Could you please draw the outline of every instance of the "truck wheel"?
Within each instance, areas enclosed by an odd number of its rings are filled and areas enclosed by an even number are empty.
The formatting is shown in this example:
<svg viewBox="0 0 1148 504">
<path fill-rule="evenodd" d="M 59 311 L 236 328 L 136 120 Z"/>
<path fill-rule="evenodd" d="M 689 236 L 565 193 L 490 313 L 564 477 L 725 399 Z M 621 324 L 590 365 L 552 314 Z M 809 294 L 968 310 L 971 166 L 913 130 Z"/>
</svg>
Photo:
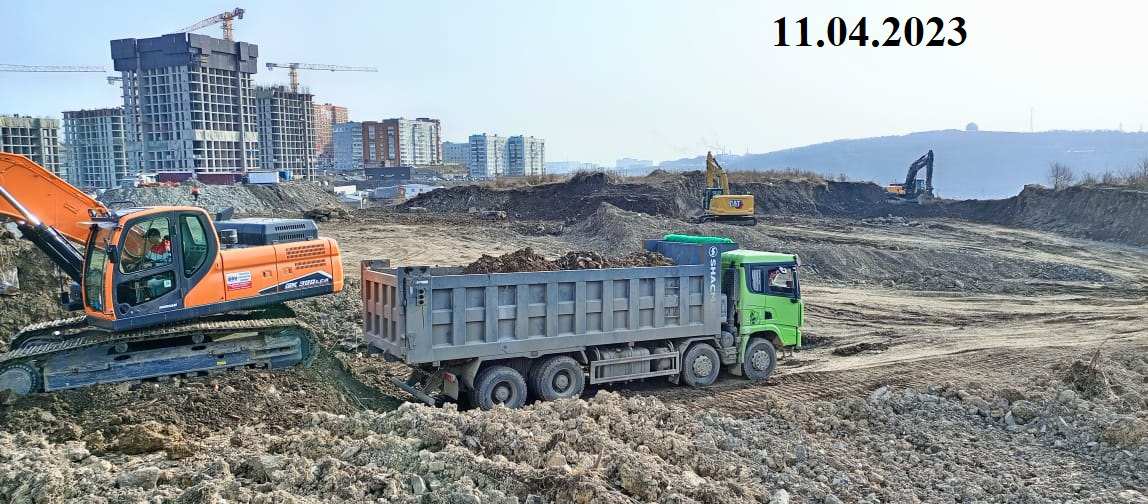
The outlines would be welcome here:
<svg viewBox="0 0 1148 504">
<path fill-rule="evenodd" d="M 762 381 L 768 378 L 775 369 L 777 360 L 776 351 L 772 343 L 766 339 L 758 338 L 751 339 L 746 348 L 744 360 L 742 364 L 743 375 L 748 379 L 754 381 Z"/>
<path fill-rule="evenodd" d="M 682 365 L 682 379 L 685 384 L 694 387 L 707 386 L 712 384 L 717 380 L 721 367 L 720 357 L 715 349 L 709 343 L 696 343 L 685 354 Z"/>
<path fill-rule="evenodd" d="M 580 397 L 583 391 L 585 383 L 585 377 L 581 365 L 574 359 L 568 356 L 551 356 L 543 359 L 533 367 L 530 373 L 530 387 L 535 396 L 543 400 L 551 400 Z"/>
<path fill-rule="evenodd" d="M 515 369 L 505 366 L 491 366 L 481 371 L 475 381 L 471 394 L 472 404 L 484 410 L 492 409 L 495 405 L 502 404 L 509 408 L 519 408 L 525 404 L 527 389 L 525 381 L 521 374 Z"/>
</svg>

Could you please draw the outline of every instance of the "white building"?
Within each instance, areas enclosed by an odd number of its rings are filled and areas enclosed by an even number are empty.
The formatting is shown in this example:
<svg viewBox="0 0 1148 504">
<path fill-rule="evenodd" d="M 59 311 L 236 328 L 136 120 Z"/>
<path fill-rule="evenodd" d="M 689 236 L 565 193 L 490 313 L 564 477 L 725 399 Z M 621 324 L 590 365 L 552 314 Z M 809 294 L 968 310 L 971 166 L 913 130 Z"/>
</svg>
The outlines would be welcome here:
<svg viewBox="0 0 1148 504">
<path fill-rule="evenodd" d="M 332 132 L 334 156 L 334 167 L 336 171 L 354 171 L 363 169 L 363 137 L 362 122 L 346 122 L 332 125 Z"/>
<path fill-rule="evenodd" d="M 531 136 L 518 135 L 510 137 L 507 141 L 507 165 L 506 176 L 533 176 L 545 174 L 545 140 Z"/>
<path fill-rule="evenodd" d="M 469 175 L 474 178 L 493 178 L 505 175 L 507 171 L 507 138 L 494 134 L 474 134 L 469 137 L 470 156 L 467 165 Z"/>
<path fill-rule="evenodd" d="M 129 168 L 126 146 L 124 116 L 122 107 L 101 109 L 72 111 L 63 112 L 64 133 L 69 147 L 68 157 L 69 171 L 73 183 L 82 188 L 109 189 L 121 186 L 122 182 L 134 180 L 136 173 Z"/>
</svg>

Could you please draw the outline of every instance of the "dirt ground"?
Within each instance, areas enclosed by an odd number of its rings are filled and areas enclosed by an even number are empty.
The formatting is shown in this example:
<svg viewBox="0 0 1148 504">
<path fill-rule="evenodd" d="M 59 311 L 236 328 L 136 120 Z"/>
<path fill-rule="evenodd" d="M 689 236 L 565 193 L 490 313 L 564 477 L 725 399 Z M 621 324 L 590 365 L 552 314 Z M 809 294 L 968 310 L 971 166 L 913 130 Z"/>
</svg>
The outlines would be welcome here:
<svg viewBox="0 0 1148 504">
<path fill-rule="evenodd" d="M 774 502 L 1148 502 L 1148 248 L 1072 238 L 1050 232 L 945 218 L 769 215 L 755 227 L 689 223 L 682 219 L 625 210 L 590 194 L 575 219 L 483 221 L 461 211 L 417 214 L 368 209 L 320 225 L 322 234 L 339 240 L 350 282 L 343 294 L 293 303 L 298 315 L 318 330 L 323 352 L 313 367 L 282 372 L 237 372 L 213 377 L 105 387 L 25 398 L 0 409 L 0 496 L 14 502 Z M 361 338 L 357 275 L 360 260 L 389 259 L 394 265 L 461 265 L 528 247 L 551 261 L 574 249 L 616 257 L 639 250 L 641 241 L 670 232 L 729 236 L 746 248 L 798 253 L 807 317 L 805 348 L 783 354 L 777 374 L 763 385 L 729 377 L 706 389 L 691 389 L 653 381 L 588 390 L 584 400 L 533 404 L 520 411 L 463 411 L 410 404 L 386 379 L 405 370 L 367 353 Z M 35 317 L 0 298 L 14 321 Z"/>
</svg>

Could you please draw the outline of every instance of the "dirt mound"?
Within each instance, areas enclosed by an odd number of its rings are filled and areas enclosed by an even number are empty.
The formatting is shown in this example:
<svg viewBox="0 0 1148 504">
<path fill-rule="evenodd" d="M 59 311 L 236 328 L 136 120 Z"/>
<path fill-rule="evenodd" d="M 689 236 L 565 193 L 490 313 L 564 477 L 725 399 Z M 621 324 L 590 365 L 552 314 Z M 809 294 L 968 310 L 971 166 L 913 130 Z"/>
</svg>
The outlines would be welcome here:
<svg viewBox="0 0 1148 504">
<path fill-rule="evenodd" d="M 175 461 L 147 454 L 107 456 L 91 450 L 86 442 L 55 442 L 35 434 L 0 432 L 0 496 L 16 501 L 63 502 L 97 495 L 113 501 L 232 502 L 518 502 L 788 502 L 791 496 L 801 502 L 895 501 L 909 494 L 928 502 L 960 498 L 967 501 L 1103 501 L 1143 498 L 1145 423 L 1137 418 L 1108 414 L 1102 404 L 1045 397 L 1041 390 L 997 392 L 974 385 L 899 389 L 880 387 L 867 399 L 802 402 L 776 399 L 752 418 L 736 418 L 665 404 L 654 398 L 630 397 L 602 391 L 592 399 L 538 403 L 519 410 L 461 411 L 408 404 L 388 413 L 361 412 L 350 416 L 310 411 L 301 426 L 278 430 L 242 425 L 196 439 L 201 447 Z"/>
<path fill-rule="evenodd" d="M 285 212 L 301 212 L 315 208 L 329 207 L 342 208 L 341 204 L 335 195 L 319 184 L 312 182 L 293 182 L 274 185 L 205 185 L 199 186 L 201 192 L 198 201 L 192 198 L 189 186 L 112 189 L 101 195 L 100 200 L 114 207 L 170 205 L 200 206 L 211 212 L 217 212 L 230 207 L 240 214 L 257 215 L 273 215 Z"/>
<path fill-rule="evenodd" d="M 1035 185 L 1028 185 L 1016 196 L 1001 200 L 969 200 L 923 205 L 902 205 L 889 212 L 909 216 L 947 217 L 1054 232 L 1072 236 L 1137 245 L 1148 245 L 1148 191 L 1126 188 L 1102 187 L 1071 187 L 1061 190 L 1054 190 Z"/>
<path fill-rule="evenodd" d="M 633 267 L 671 266 L 675 263 L 667 257 L 657 252 L 641 251 L 611 259 L 592 251 L 571 251 L 552 261 L 536 253 L 529 247 L 496 257 L 485 255 L 463 268 L 465 273 L 470 274 L 525 272 Z"/>
<path fill-rule="evenodd" d="M 29 324 L 69 316 L 68 312 L 60 308 L 58 301 L 60 289 L 70 279 L 58 273 L 46 256 L 27 241 L 15 239 L 1 239 L 0 244 L 0 287 L 0 334 L 0 350 L 6 349 L 10 337 L 20 328 Z"/>
<path fill-rule="evenodd" d="M 325 206 L 314 208 L 303 212 L 303 217 L 318 222 L 325 222 L 335 220 L 342 220 L 347 218 L 350 214 L 346 209 L 340 206 Z"/>
<path fill-rule="evenodd" d="M 553 263 L 535 252 L 529 247 L 496 257 L 484 254 L 474 262 L 464 267 L 464 273 L 471 274 L 501 273 L 516 272 L 549 271 L 558 269 Z"/>
</svg>

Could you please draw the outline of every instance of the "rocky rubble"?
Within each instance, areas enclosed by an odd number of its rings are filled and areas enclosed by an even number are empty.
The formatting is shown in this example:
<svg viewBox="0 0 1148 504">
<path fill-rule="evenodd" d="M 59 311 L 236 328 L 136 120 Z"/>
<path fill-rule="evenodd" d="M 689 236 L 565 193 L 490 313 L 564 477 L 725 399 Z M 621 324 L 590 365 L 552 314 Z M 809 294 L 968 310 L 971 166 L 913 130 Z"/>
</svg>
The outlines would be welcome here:
<svg viewBox="0 0 1148 504">
<path fill-rule="evenodd" d="M 1108 411 L 1107 406 L 1072 395 L 1062 383 L 1037 392 L 993 391 L 977 384 L 932 386 L 922 390 L 880 387 L 867 398 L 802 403 L 777 400 L 754 418 L 735 418 L 663 404 L 660 400 L 601 392 L 592 399 L 538 403 L 521 410 L 466 411 L 406 404 L 388 413 L 363 412 L 347 415 L 318 412 L 303 413 L 302 426 L 280 431 L 240 425 L 197 440 L 203 448 L 178 461 L 159 453 L 97 452 L 81 441 L 55 442 L 36 433 L 0 432 L 0 495 L 12 502 L 293 502 L 758 502 L 1013 501 L 1140 501 L 1146 488 L 1148 460 L 1141 419 Z"/>
</svg>

